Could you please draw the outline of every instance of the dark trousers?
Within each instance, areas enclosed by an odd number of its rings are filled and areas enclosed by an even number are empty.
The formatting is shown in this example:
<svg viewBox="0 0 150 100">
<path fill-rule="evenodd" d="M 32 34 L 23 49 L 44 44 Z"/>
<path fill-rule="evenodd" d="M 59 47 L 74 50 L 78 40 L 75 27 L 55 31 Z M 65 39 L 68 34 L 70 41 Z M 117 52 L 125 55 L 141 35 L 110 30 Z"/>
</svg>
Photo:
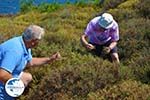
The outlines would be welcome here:
<svg viewBox="0 0 150 100">
<path fill-rule="evenodd" d="M 113 42 L 110 41 L 106 42 L 106 43 L 102 45 L 91 43 L 90 44 L 94 45 L 96 49 L 92 50 L 91 49 L 91 53 L 97 56 L 100 56 L 104 58 L 104 59 L 107 58 L 110 60 L 111 60 L 111 58 L 110 54 L 115 53 L 117 53 L 117 46 L 116 46 L 111 50 L 109 54 L 105 55 L 102 51 L 104 47 L 107 47 Z"/>
</svg>

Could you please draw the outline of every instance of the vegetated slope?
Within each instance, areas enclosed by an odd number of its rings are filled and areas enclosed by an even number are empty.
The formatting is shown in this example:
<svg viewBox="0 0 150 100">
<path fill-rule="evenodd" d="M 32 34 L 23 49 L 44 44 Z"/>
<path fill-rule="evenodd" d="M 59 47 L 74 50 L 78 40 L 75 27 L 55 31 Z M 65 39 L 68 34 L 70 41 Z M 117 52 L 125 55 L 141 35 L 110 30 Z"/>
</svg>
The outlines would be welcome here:
<svg viewBox="0 0 150 100">
<path fill-rule="evenodd" d="M 53 12 L 46 12 L 46 10 L 34 10 L 21 14 L 17 16 L 5 18 L 0 18 L 0 33 L 2 33 L 1 38 L 2 38 L 1 42 L 15 35 L 19 35 L 25 27 L 31 24 L 37 24 L 43 26 L 46 30 L 46 35 L 44 39 L 36 49 L 33 49 L 33 56 L 46 56 L 51 55 L 54 51 L 59 51 L 63 57 L 63 59 L 48 65 L 26 70 L 32 73 L 34 79 L 25 92 L 19 99 L 23 100 L 83 100 L 87 99 L 88 100 L 115 99 L 140 100 L 147 100 L 150 96 L 150 85 L 149 87 L 150 79 L 150 60 L 150 37 L 149 35 L 150 31 L 149 27 L 150 27 L 149 13 L 149 9 L 147 8 L 149 0 L 127 0 L 109 10 L 107 5 L 107 11 L 113 14 L 115 20 L 119 23 L 120 31 L 120 40 L 118 44 L 121 63 L 119 70 L 120 77 L 115 77 L 117 71 L 114 65 L 108 61 L 92 55 L 87 51 L 83 47 L 80 43 L 80 37 L 83 33 L 88 21 L 98 14 L 104 9 L 106 5 L 102 8 L 98 6 L 92 5 L 86 5 L 82 4 L 74 5 L 66 5 L 65 7 L 61 7 L 57 9 Z"/>
</svg>

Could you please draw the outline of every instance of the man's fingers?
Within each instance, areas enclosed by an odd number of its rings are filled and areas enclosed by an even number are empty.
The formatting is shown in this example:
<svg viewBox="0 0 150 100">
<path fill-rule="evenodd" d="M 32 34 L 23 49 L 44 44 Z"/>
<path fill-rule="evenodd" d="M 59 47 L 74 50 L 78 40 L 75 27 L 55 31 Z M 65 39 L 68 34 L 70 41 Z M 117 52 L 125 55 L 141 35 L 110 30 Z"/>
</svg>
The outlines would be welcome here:
<svg viewBox="0 0 150 100">
<path fill-rule="evenodd" d="M 53 54 L 53 58 L 56 59 L 60 59 L 61 57 L 61 56 L 59 52 L 55 52 L 57 53 Z"/>
<path fill-rule="evenodd" d="M 56 56 L 56 59 L 60 59 L 61 57 L 60 53 L 59 55 L 58 53 Z"/>
<path fill-rule="evenodd" d="M 88 44 L 86 45 L 87 49 L 91 50 L 96 48 L 95 47 L 95 46 L 92 45 L 92 44 Z"/>
</svg>

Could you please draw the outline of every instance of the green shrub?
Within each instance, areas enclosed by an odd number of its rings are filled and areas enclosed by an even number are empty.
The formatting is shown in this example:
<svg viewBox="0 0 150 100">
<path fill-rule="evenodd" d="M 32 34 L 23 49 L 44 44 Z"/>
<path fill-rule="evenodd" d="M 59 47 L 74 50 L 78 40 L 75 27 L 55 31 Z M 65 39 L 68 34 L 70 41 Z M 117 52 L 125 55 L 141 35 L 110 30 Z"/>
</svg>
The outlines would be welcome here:
<svg viewBox="0 0 150 100">
<path fill-rule="evenodd" d="M 28 0 L 30 1 L 22 1 L 21 4 L 21 11 L 22 13 L 26 13 L 26 12 L 35 10 L 41 12 L 48 12 L 49 13 L 55 11 L 60 8 L 60 4 L 54 3 L 53 4 L 43 3 L 39 5 L 35 5 L 33 4 L 33 0 Z"/>
<path fill-rule="evenodd" d="M 37 7 L 33 6 L 33 0 L 30 0 L 26 1 L 22 0 L 20 1 L 21 7 L 21 11 L 22 13 L 26 13 L 27 12 L 35 9 Z"/>
<path fill-rule="evenodd" d="M 123 9 L 132 9 L 136 7 L 140 1 L 138 0 L 125 0 L 127 1 L 122 3 L 116 8 Z"/>
<path fill-rule="evenodd" d="M 45 99 L 47 98 L 52 99 L 56 99 L 58 100 L 56 96 L 55 98 L 55 95 L 62 94 L 66 94 L 72 97 L 77 96 L 82 97 L 86 97 L 89 92 L 91 91 L 95 91 L 99 89 L 103 89 L 104 87 L 115 83 L 117 79 L 115 79 L 115 76 L 116 70 L 111 63 L 105 62 L 104 62 L 101 60 L 97 61 L 93 61 L 87 62 L 84 64 L 78 64 L 78 66 L 73 66 L 74 64 L 76 65 L 76 62 L 72 63 L 73 65 L 68 65 L 62 68 L 64 69 L 60 70 L 59 70 L 49 73 L 49 75 L 43 79 L 39 88 L 38 87 L 39 91 L 38 91 L 32 96 L 29 98 L 32 99 L 36 97 L 36 96 L 40 96 L 38 100 L 41 99 Z"/>
<path fill-rule="evenodd" d="M 110 9 L 115 8 L 120 4 L 126 1 L 127 0 L 116 0 L 118 1 L 114 0 L 104 0 L 103 5 L 102 3 L 102 7 L 105 11 L 106 10 Z"/>
<path fill-rule="evenodd" d="M 88 99 L 86 100 L 148 100 L 148 99 L 150 96 L 150 88 L 149 86 L 136 81 L 128 80 L 126 80 L 126 81 L 119 84 L 115 85 L 111 87 L 106 87 L 106 88 L 95 93 L 91 93 L 88 95 Z"/>
<path fill-rule="evenodd" d="M 37 9 L 38 11 L 43 12 L 47 12 L 48 13 L 53 12 L 60 8 L 60 4 L 52 4 L 44 3 L 40 5 L 37 7 Z"/>
<path fill-rule="evenodd" d="M 133 55 L 139 53 L 139 55 L 147 55 L 148 57 L 149 53 L 150 52 L 146 52 L 149 50 L 149 45 L 150 45 L 148 41 L 150 40 L 148 39 L 147 39 L 149 35 L 146 34 L 149 32 L 149 20 L 138 18 L 140 19 L 136 19 L 132 18 L 134 19 L 130 19 L 126 21 L 126 20 L 121 22 L 120 25 L 121 30 L 120 33 L 121 40 L 119 42 L 120 57 L 124 60 L 127 59 L 137 58 L 136 59 L 138 58 L 131 55 Z"/>
<path fill-rule="evenodd" d="M 137 6 L 137 8 L 139 11 L 139 15 L 141 15 L 146 18 L 150 18 L 150 6 L 149 8 L 150 1 L 148 0 L 140 0 L 140 1 Z"/>
</svg>

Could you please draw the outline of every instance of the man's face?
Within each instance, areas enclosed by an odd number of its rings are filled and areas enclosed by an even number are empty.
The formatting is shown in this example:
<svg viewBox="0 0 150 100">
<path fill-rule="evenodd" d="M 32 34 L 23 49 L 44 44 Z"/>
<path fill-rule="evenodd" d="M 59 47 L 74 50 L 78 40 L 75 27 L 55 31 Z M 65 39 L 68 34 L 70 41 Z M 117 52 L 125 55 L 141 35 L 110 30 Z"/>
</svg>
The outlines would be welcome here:
<svg viewBox="0 0 150 100">
<path fill-rule="evenodd" d="M 36 47 L 39 43 L 40 40 L 38 39 L 33 39 L 31 40 L 29 46 L 30 44 L 30 48 L 32 48 Z"/>
</svg>

